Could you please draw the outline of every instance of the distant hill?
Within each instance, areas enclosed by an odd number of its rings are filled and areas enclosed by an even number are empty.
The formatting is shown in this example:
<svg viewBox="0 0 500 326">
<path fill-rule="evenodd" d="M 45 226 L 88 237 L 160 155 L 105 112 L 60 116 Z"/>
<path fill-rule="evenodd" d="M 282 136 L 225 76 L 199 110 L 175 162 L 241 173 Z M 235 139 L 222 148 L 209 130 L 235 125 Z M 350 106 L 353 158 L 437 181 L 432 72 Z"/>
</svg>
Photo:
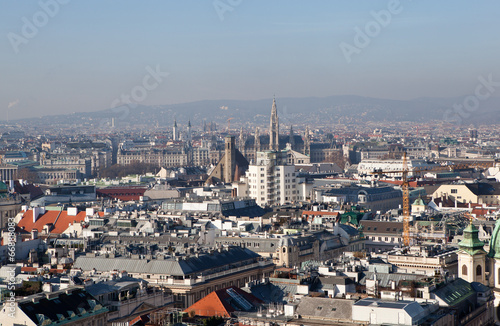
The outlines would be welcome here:
<svg viewBox="0 0 500 326">
<path fill-rule="evenodd" d="M 460 117 L 463 124 L 489 124 L 500 123 L 500 97 L 492 97 L 479 103 L 479 107 L 472 113 L 465 111 L 460 112 L 453 108 L 453 104 L 463 104 L 465 97 L 455 98 L 420 98 L 409 100 L 393 100 L 346 95 L 342 96 L 291 98 L 277 98 L 278 113 L 281 126 L 310 124 L 318 126 L 339 123 L 357 123 L 365 121 L 385 122 L 396 121 L 406 121 L 423 122 L 447 120 L 455 123 Z M 185 125 L 189 119 L 194 126 L 200 126 L 204 120 L 208 122 L 213 121 L 225 128 L 227 119 L 232 117 L 231 124 L 235 126 L 251 126 L 256 125 L 267 126 L 272 103 L 272 98 L 259 100 L 206 100 L 172 105 L 123 107 L 92 112 L 83 112 L 70 114 L 18 120 L 15 122 L 45 125 L 80 125 L 94 127 L 104 127 L 110 124 L 113 117 L 116 125 L 148 125 L 171 126 L 175 117 L 180 125 Z"/>
</svg>

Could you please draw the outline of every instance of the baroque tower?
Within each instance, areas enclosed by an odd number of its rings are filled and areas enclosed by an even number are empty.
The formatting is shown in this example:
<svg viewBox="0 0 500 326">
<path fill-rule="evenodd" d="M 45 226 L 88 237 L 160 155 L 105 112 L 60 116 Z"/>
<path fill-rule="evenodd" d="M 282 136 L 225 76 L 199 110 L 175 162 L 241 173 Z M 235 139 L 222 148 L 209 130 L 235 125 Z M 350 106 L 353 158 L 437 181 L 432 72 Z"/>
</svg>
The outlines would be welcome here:
<svg viewBox="0 0 500 326">
<path fill-rule="evenodd" d="M 277 110 L 275 98 L 273 98 L 272 110 L 271 111 L 270 126 L 269 133 L 270 137 L 269 146 L 269 150 L 274 151 L 278 151 L 279 149 L 279 124 Z"/>
<path fill-rule="evenodd" d="M 478 237 L 478 229 L 471 223 L 463 230 L 463 235 L 464 239 L 458 243 L 459 247 L 458 254 L 458 271 L 459 277 L 469 282 L 478 282 L 486 285 L 485 273 L 486 261 L 486 253 L 483 248 L 484 244 Z"/>
</svg>

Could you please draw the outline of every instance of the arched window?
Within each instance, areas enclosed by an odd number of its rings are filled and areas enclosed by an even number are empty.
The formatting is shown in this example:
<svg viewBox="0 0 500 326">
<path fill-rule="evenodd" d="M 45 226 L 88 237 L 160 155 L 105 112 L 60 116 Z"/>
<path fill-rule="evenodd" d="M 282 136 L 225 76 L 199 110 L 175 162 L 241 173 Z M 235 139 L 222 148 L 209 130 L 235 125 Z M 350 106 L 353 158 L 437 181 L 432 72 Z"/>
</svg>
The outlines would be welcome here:
<svg viewBox="0 0 500 326">
<path fill-rule="evenodd" d="M 476 268 L 476 276 L 481 276 L 482 274 L 482 269 L 481 265 L 478 265 Z"/>
<path fill-rule="evenodd" d="M 498 273 L 497 271 L 498 279 L 498 283 L 500 286 L 500 268 L 498 268 Z"/>
<path fill-rule="evenodd" d="M 466 276 L 467 274 L 467 266 L 464 264 L 462 267 L 462 275 Z"/>
</svg>

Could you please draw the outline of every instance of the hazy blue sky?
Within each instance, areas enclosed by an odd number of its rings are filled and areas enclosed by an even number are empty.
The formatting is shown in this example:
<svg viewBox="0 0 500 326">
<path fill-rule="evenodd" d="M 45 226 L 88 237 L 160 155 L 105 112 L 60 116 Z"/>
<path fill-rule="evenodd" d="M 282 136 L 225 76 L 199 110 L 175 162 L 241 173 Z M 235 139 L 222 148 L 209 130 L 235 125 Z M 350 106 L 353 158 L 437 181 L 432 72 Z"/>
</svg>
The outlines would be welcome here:
<svg viewBox="0 0 500 326">
<path fill-rule="evenodd" d="M 157 85 L 150 77 L 146 96 L 140 99 L 143 104 L 168 104 L 207 99 L 256 99 L 276 97 L 324 96 L 350 94 L 397 99 L 462 96 L 473 93 L 479 76 L 493 75 L 493 80 L 500 80 L 500 18 L 500 1 L 401 1 L 399 6 L 391 7 L 391 1 L 372 1 L 217 0 L 137 1 L 73 0 L 54 8 L 53 3 L 59 0 L 24 1 L 0 0 L 0 119 L 4 120 L 10 102 L 9 118 L 14 118 L 79 111 L 91 111 L 109 108 L 115 99 L 134 90 L 140 93 L 144 77 L 150 74 L 146 67 L 170 73 Z M 368 45 L 355 42 L 356 28 L 363 30 L 371 27 Z M 392 7 L 393 12 L 388 22 L 377 23 L 371 12 L 389 11 Z M 340 44 L 353 47 L 358 45 L 347 61 Z M 40 26 L 34 31 L 26 26 L 35 22 Z M 47 10 L 41 7 L 42 3 L 52 4 Z"/>
</svg>

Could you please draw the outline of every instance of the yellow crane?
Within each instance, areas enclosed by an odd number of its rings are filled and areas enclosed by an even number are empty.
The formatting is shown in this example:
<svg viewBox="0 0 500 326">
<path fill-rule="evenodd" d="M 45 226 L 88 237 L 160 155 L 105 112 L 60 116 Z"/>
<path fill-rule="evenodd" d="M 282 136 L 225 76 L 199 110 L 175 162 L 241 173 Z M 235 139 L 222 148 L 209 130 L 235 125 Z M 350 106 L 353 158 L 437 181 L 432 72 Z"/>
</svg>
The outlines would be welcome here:
<svg viewBox="0 0 500 326">
<path fill-rule="evenodd" d="M 370 174 L 376 174 L 380 176 L 384 174 L 397 174 L 401 173 L 402 177 L 403 208 L 403 241 L 405 246 L 410 246 L 410 228 L 409 219 L 410 215 L 409 192 L 409 185 L 408 174 L 409 172 L 407 159 L 407 155 L 406 150 L 403 154 L 403 159 L 402 170 L 389 171 L 377 170 Z M 422 172 L 434 172 L 446 170 L 451 171 L 455 169 L 460 169 L 478 167 L 483 167 L 478 164 L 473 165 L 469 164 L 456 164 L 458 165 L 453 165 L 437 167 L 429 170 L 421 169 L 413 169 L 412 171 L 414 174 Z"/>
<path fill-rule="evenodd" d="M 409 218 L 410 214 L 409 199 L 409 189 L 408 172 L 409 172 L 407 160 L 407 154 L 408 153 L 404 152 L 403 157 L 403 163 L 402 170 L 392 171 L 388 171 L 376 170 L 370 174 L 376 174 L 380 176 L 384 174 L 390 174 L 401 173 L 402 177 L 402 182 L 403 204 L 403 241 L 405 246 L 410 246 L 410 231 Z"/>
</svg>

